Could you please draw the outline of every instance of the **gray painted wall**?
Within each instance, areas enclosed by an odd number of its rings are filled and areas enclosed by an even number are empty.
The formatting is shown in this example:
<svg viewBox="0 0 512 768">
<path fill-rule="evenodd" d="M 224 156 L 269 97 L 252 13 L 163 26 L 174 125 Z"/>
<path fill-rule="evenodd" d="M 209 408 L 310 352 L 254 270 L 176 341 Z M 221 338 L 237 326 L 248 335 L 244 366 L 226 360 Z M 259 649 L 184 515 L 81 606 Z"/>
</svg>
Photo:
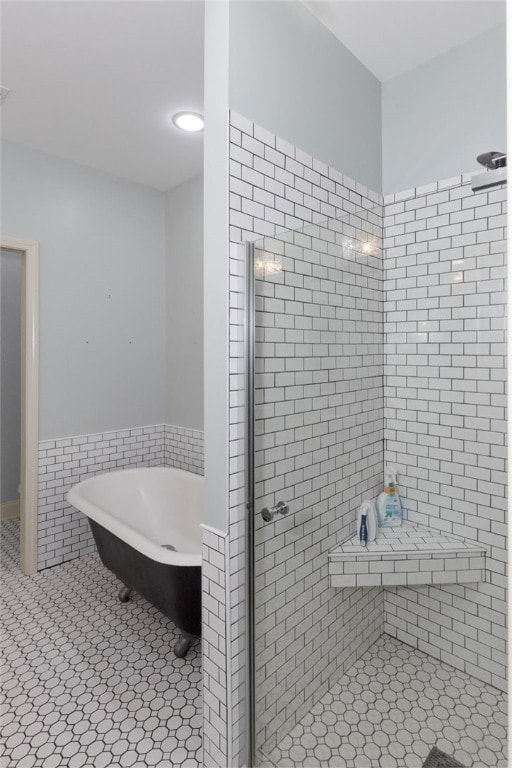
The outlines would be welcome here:
<svg viewBox="0 0 512 768">
<path fill-rule="evenodd" d="M 229 4 L 224 2 L 206 2 L 205 7 L 205 52 L 204 112 L 205 116 L 204 149 L 204 260 L 203 264 L 204 288 L 204 415 L 205 455 L 204 522 L 221 531 L 227 531 L 229 503 L 228 487 L 229 471 L 229 300 L 229 125 Z M 204 737 L 205 762 L 212 760 L 209 750 L 210 736 L 218 737 L 213 726 L 205 730 Z"/>
<path fill-rule="evenodd" d="M 195 429 L 203 429 L 203 222 L 203 177 L 199 176 L 171 190 L 167 195 L 166 325 L 167 332 L 166 355 L 167 372 L 166 417 L 167 423 Z"/>
<path fill-rule="evenodd" d="M 238 112 L 322 161 L 377 191 L 381 191 L 381 86 L 379 81 L 300 2 L 261 2 L 230 2 L 229 54 L 230 106 Z"/>
<path fill-rule="evenodd" d="M 21 283 L 22 261 L 20 253 L 2 248 L 0 262 L 0 277 L 1 307 L 0 322 L 1 328 L 0 349 L 1 353 L 0 370 L 1 377 L 0 384 L 1 401 L 0 406 L 0 502 L 19 499 L 17 488 L 20 481 L 21 391 L 20 375 L 21 371 L 20 344 Z"/>
<path fill-rule="evenodd" d="M 489 150 L 506 151 L 506 69 L 505 26 L 502 25 L 404 74 L 384 83 L 382 87 L 383 165 L 383 193 L 399 191 L 473 170 L 478 167 L 475 156 Z"/>
<path fill-rule="evenodd" d="M 142 425 L 161 423 L 165 409 L 165 259 L 166 195 L 154 190 L 8 142 L 2 142 L 2 226 L 5 234 L 38 241 L 40 258 L 40 440 Z"/>
</svg>

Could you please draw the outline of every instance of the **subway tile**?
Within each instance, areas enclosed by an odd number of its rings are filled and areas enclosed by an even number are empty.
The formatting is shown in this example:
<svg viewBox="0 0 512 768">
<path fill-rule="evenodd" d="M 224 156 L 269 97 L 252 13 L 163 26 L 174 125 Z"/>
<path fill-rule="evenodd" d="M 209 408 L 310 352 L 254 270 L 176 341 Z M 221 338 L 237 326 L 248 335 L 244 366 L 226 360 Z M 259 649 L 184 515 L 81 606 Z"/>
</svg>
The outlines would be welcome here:
<svg viewBox="0 0 512 768">
<path fill-rule="evenodd" d="M 443 331 L 452 335 L 442 343 L 439 369 L 435 367 L 436 358 L 430 355 L 430 375 L 448 383 L 448 390 L 441 393 L 444 399 L 451 393 L 452 415 L 442 416 L 442 430 L 431 422 L 427 433 L 418 431 L 415 413 L 425 407 L 433 417 L 431 396 L 436 378 L 420 385 L 410 376 L 406 402 L 415 402 L 415 409 L 405 409 L 405 403 L 387 397 L 387 402 L 400 409 L 400 433 L 395 428 L 394 410 L 385 410 L 386 432 L 385 457 L 399 464 L 399 480 L 404 508 L 430 526 L 452 526 L 453 532 L 486 542 L 488 523 L 484 516 L 490 498 L 482 491 L 487 488 L 504 495 L 504 484 L 486 485 L 481 473 L 487 468 L 489 440 L 498 442 L 504 413 L 497 411 L 495 431 L 487 430 L 488 400 L 474 399 L 474 381 L 493 390 L 499 382 L 499 370 L 504 364 L 504 351 L 496 341 L 496 357 L 488 354 L 485 322 L 479 315 L 491 313 L 494 299 L 503 314 L 505 305 L 499 281 L 487 289 L 485 269 L 494 265 L 486 259 L 497 257 L 500 266 L 506 246 L 502 240 L 489 257 L 489 227 L 492 218 L 501 214 L 486 193 L 475 195 L 467 182 L 456 177 L 437 184 L 440 190 L 449 190 L 449 200 L 436 200 L 434 196 L 424 198 L 421 189 L 409 194 L 405 206 L 423 218 L 427 206 L 438 204 L 438 215 L 450 214 L 450 223 L 465 222 L 471 227 L 474 216 L 478 217 L 478 241 L 472 231 L 460 233 L 444 226 L 428 244 L 434 253 L 436 249 L 453 263 L 452 294 L 441 297 L 442 306 L 427 308 L 426 320 L 422 320 L 407 298 L 414 295 L 411 281 L 413 264 L 406 264 L 404 273 L 393 273 L 392 243 L 387 250 L 393 282 L 386 296 L 384 312 L 391 322 L 396 304 L 392 291 L 405 291 L 406 297 L 401 303 L 406 311 L 404 320 L 413 321 L 413 332 L 417 329 L 431 339 L 435 338 L 436 326 L 424 325 L 421 331 L 421 323 L 441 323 Z M 440 493 L 419 493 L 415 473 L 416 464 L 403 454 L 400 441 L 413 430 L 418 454 L 436 461 L 427 474 L 434 482 L 440 474 L 437 462 L 442 461 L 446 470 Z M 464 610 L 469 618 L 475 612 L 486 583 L 470 584 L 470 580 L 484 575 L 477 557 L 475 566 L 460 571 L 461 589 L 464 595 Z M 484 661 L 491 654 L 482 637 L 468 656 L 452 653 L 458 667 L 482 678 L 487 672 Z M 413 610 L 415 590 L 412 586 L 400 593 L 407 597 L 400 611 L 392 611 L 392 590 L 385 589 L 385 610 L 387 626 L 398 632 L 408 612 Z M 402 370 L 417 368 L 419 360 L 416 349 L 397 336 L 388 352 L 394 354 Z M 451 587 L 446 584 L 447 574 L 454 565 L 447 560 L 444 569 L 432 570 L 434 580 L 440 587 L 421 587 L 431 595 L 436 588 L 445 591 L 448 599 L 440 614 L 448 619 L 453 608 L 450 596 Z M 505 544 L 493 536 L 489 541 L 496 545 L 488 550 L 487 567 L 490 572 L 498 570 Z M 449 639 L 454 647 L 464 647 L 464 638 L 456 634 Z M 385 392 L 391 392 L 392 374 L 385 373 Z M 421 638 L 410 634 L 411 642 L 420 647 Z M 456 460 L 452 463 L 444 447 L 450 447 Z M 432 440 L 434 429 L 442 442 L 438 446 Z M 447 236 L 452 240 L 448 249 L 441 240 Z M 467 395 L 461 399 L 459 392 L 451 392 L 451 385 Z M 462 279 L 461 285 L 456 279 L 459 273 Z M 458 300 L 464 295 L 464 307 Z M 436 655 L 443 651 L 434 646 Z M 459 625 L 464 626 L 464 612 Z"/>
</svg>

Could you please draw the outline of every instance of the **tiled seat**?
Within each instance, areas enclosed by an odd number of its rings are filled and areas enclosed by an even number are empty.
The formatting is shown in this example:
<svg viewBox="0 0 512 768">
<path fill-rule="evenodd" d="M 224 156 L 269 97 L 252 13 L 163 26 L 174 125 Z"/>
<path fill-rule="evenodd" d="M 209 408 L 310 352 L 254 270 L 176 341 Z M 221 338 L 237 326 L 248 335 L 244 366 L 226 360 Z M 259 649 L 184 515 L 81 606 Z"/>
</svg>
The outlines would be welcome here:
<svg viewBox="0 0 512 768">
<path fill-rule="evenodd" d="M 329 552 L 329 579 L 331 587 L 346 587 L 438 584 L 485 582 L 485 566 L 486 550 L 481 545 L 429 528 L 404 521 L 403 526 L 391 528 L 379 528 L 377 540 L 362 546 L 357 536 L 350 538 Z"/>
</svg>

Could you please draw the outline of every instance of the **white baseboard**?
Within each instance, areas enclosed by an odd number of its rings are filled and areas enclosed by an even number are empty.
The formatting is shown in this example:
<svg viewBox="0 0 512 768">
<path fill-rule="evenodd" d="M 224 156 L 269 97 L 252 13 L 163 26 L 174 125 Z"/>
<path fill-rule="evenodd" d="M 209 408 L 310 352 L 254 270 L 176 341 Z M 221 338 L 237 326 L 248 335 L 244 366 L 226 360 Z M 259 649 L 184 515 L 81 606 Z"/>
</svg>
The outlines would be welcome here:
<svg viewBox="0 0 512 768">
<path fill-rule="evenodd" d="M 2 502 L 0 505 L 0 521 L 8 520 L 20 517 L 20 499 L 10 501 Z"/>
</svg>

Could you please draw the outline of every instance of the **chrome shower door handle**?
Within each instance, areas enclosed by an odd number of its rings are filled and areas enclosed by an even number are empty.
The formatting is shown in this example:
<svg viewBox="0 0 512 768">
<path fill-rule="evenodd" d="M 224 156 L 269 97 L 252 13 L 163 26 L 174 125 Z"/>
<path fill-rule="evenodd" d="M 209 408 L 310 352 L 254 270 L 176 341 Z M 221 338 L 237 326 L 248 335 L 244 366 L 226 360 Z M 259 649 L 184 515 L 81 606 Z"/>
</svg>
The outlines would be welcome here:
<svg viewBox="0 0 512 768">
<path fill-rule="evenodd" d="M 275 506 L 268 508 L 267 507 L 262 509 L 261 512 L 262 517 L 265 522 L 271 522 L 277 514 L 284 516 L 289 512 L 289 506 L 287 502 L 279 501 Z"/>
</svg>

